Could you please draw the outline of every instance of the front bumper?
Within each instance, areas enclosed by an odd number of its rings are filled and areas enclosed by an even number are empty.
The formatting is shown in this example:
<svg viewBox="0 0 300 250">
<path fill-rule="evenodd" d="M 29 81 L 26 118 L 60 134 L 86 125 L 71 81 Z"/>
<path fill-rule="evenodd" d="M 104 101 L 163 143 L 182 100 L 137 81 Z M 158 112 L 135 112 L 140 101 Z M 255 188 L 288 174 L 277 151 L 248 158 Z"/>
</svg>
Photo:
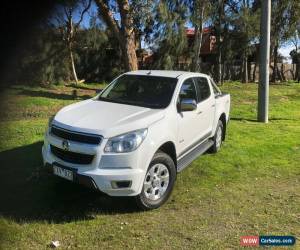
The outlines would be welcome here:
<svg viewBox="0 0 300 250">
<path fill-rule="evenodd" d="M 90 147 L 81 143 L 71 143 L 70 150 L 77 152 L 84 152 L 82 153 L 94 152 L 95 156 L 91 164 L 85 165 L 73 164 L 65 162 L 53 155 L 50 148 L 50 144 L 60 148 L 63 141 L 59 138 L 46 134 L 46 135 L 42 149 L 42 153 L 44 165 L 51 166 L 54 164 L 58 166 L 72 171 L 75 177 L 74 182 L 93 188 L 112 196 L 133 196 L 138 195 L 141 191 L 146 169 L 140 168 L 138 166 L 144 166 L 143 160 L 138 158 L 139 154 L 138 150 L 130 153 L 109 155 L 101 153 L 106 142 L 104 141 L 97 147 L 94 146 Z M 123 186 L 119 187 L 116 183 L 125 183 L 129 183 L 129 185 L 124 187 Z"/>
</svg>

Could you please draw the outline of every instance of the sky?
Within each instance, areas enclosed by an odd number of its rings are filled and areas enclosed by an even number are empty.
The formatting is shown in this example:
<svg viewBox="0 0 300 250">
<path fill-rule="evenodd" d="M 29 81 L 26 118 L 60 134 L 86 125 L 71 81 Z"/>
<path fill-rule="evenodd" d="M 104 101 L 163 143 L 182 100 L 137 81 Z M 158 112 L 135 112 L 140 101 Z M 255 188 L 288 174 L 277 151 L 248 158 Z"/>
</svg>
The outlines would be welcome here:
<svg viewBox="0 0 300 250">
<path fill-rule="evenodd" d="M 281 54 L 288 59 L 286 61 L 289 63 L 291 63 L 291 59 L 290 54 L 289 56 L 290 51 L 294 49 L 292 45 L 289 44 L 289 45 L 284 46 L 279 49 L 280 54 Z"/>
</svg>

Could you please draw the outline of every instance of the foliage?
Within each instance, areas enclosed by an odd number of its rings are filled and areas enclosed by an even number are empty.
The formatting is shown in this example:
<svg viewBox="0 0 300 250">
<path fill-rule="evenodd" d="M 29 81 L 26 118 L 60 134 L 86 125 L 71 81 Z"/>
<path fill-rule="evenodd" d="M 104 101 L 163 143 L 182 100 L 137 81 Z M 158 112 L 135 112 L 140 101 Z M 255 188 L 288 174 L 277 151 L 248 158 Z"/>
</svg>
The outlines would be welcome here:
<svg viewBox="0 0 300 250">
<path fill-rule="evenodd" d="M 300 52 L 295 50 L 292 50 L 290 53 L 290 55 L 292 59 L 292 63 L 295 64 L 300 64 Z"/>
<path fill-rule="evenodd" d="M 136 23 L 134 19 L 134 10 L 133 3 L 137 4 L 138 1 L 119 0 L 115 1 L 95 0 L 98 10 L 99 15 L 107 27 L 118 41 L 119 43 L 120 49 L 122 52 L 122 57 L 124 64 L 124 70 L 129 71 L 138 70 L 138 61 L 136 53 L 137 48 L 136 43 L 138 34 L 136 34 Z M 120 20 L 118 21 L 115 16 L 118 15 Z"/>
<path fill-rule="evenodd" d="M 111 33 L 107 30 L 103 28 L 101 24 L 97 23 L 96 17 L 95 16 L 91 19 L 89 28 L 80 30 L 78 36 L 79 36 L 78 43 L 81 46 L 77 46 L 76 52 L 78 56 L 77 65 L 78 75 L 83 79 L 88 82 L 95 81 L 93 82 L 110 81 L 115 77 L 122 72 L 123 68 L 121 57 L 119 51 L 119 46 Z"/>
<path fill-rule="evenodd" d="M 197 55 L 201 38 L 199 34 L 200 26 L 211 28 L 211 35 L 216 36 L 216 46 L 214 51 L 210 54 L 209 61 L 200 71 L 211 74 L 216 79 L 224 79 L 239 78 L 247 82 L 249 67 L 249 62 L 257 62 L 259 42 L 260 0 L 215 0 L 209 1 L 203 0 L 170 0 L 158 1 L 136 0 L 132 1 L 98 0 L 93 5 L 98 7 L 96 13 L 85 12 L 84 6 L 89 7 L 89 0 L 69 0 L 60 6 L 47 21 L 37 26 L 20 48 L 17 48 L 17 58 L 14 63 L 13 67 L 10 81 L 34 84 L 49 84 L 55 82 L 69 82 L 74 79 L 74 68 L 79 79 L 90 81 L 108 81 L 118 74 L 127 70 L 132 66 L 136 67 L 136 63 L 129 63 L 137 54 L 139 61 L 145 51 L 152 53 L 152 64 L 146 64 L 145 68 L 160 69 L 200 70 L 196 67 L 199 62 Z M 282 58 L 278 51 L 280 46 L 291 41 L 297 49 L 299 42 L 299 30 L 300 2 L 296 0 L 272 1 L 272 31 L 271 36 L 273 57 L 271 61 L 280 62 Z M 195 28 L 196 34 L 195 44 L 188 44 L 186 33 L 186 27 Z M 84 12 L 91 23 L 85 27 L 80 25 Z M 73 13 L 66 23 L 66 13 L 70 8 Z M 72 32 L 68 28 L 71 19 L 74 27 Z M 73 58 L 74 67 L 70 67 L 70 58 Z M 71 43 L 66 43 L 68 36 Z M 129 21 L 126 25 L 122 20 Z M 120 17 L 122 9 L 124 16 Z M 274 72 L 280 72 L 275 68 Z"/>
<path fill-rule="evenodd" d="M 187 17 L 187 9 L 185 5 L 185 1 L 181 0 L 169 0 L 167 1 L 161 1 L 157 6 L 155 13 L 155 26 L 154 30 L 153 39 L 155 42 L 152 49 L 153 49 L 155 56 L 155 62 L 152 68 L 174 70 L 179 69 L 178 58 L 183 54 L 187 47 L 186 30 L 185 26 Z"/>
<path fill-rule="evenodd" d="M 71 74 L 70 61 L 68 51 L 64 43 L 61 39 L 61 33 L 54 27 L 43 26 L 36 28 L 35 32 L 30 36 L 30 40 L 20 49 L 18 61 L 16 63 L 16 68 L 18 72 L 12 82 L 23 82 L 31 85 L 34 84 L 50 85 L 52 83 L 61 82 L 59 83 L 68 82 L 72 79 Z M 79 79 L 83 79 L 90 82 L 95 81 L 100 82 L 105 80 L 110 81 L 123 70 L 120 56 L 118 46 L 114 41 L 110 32 L 106 31 L 102 26 L 98 24 L 93 20 L 89 28 L 78 30 L 78 37 L 76 40 L 76 45 L 73 49 L 73 53 Z"/>
<path fill-rule="evenodd" d="M 300 4 L 298 0 L 272 0 L 271 27 L 271 39 L 274 47 L 276 44 L 280 45 L 288 40 L 294 33 L 295 25 L 300 23 L 299 22 L 300 8 Z"/>
<path fill-rule="evenodd" d="M 15 77 L 16 82 L 22 81 L 29 84 L 45 84 L 49 85 L 51 83 L 65 81 L 69 76 L 69 72 L 68 61 L 66 57 L 66 51 L 57 31 L 49 27 L 40 26 L 35 28 L 30 37 L 31 38 L 21 49 L 20 47 L 18 58 L 16 63 L 16 67 L 18 71 Z"/>
</svg>

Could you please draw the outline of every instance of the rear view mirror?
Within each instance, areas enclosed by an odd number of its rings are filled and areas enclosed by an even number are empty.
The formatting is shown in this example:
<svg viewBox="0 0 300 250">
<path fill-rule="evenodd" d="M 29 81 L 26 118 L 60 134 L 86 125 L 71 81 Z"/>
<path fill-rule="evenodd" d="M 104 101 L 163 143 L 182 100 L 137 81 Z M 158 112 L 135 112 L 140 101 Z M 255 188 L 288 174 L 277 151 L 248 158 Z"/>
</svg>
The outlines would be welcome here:
<svg viewBox="0 0 300 250">
<path fill-rule="evenodd" d="M 197 109 L 197 105 L 196 100 L 192 99 L 185 98 L 180 101 L 180 111 L 183 112 L 188 111 L 192 111 Z"/>
</svg>

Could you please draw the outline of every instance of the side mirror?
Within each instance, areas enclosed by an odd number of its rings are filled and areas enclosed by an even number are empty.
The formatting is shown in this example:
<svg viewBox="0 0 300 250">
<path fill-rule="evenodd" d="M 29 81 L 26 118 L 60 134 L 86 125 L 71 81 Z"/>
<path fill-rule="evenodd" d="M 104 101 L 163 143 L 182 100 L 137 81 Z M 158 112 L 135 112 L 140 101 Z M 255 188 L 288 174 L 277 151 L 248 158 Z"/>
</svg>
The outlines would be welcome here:
<svg viewBox="0 0 300 250">
<path fill-rule="evenodd" d="M 190 111 L 196 110 L 197 109 L 197 105 L 196 100 L 192 99 L 182 99 L 180 102 L 180 107 L 179 107 L 181 112 Z"/>
</svg>

